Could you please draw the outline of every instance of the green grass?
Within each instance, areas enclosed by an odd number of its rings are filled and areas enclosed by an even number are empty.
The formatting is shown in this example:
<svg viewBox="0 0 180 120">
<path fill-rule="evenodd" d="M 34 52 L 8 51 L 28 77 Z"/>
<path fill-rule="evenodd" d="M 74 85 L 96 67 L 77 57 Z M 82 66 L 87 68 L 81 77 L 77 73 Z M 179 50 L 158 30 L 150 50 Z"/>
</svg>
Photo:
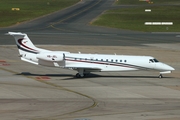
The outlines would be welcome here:
<svg viewBox="0 0 180 120">
<path fill-rule="evenodd" d="M 74 4 L 80 1 L 78 0 L 0 0 L 0 27 L 4 27 L 9 26 L 25 21 L 30 20 L 43 15 L 59 10 L 65 8 Z M 20 8 L 20 11 L 14 11 L 10 10 L 13 8 Z"/>
<path fill-rule="evenodd" d="M 115 3 L 119 5 L 122 4 L 149 4 L 149 3 L 145 1 L 140 1 L 142 0 L 138 1 L 140 0 L 119 0 Z M 180 4 L 180 0 L 150 0 L 151 3 L 152 1 L 151 5 L 152 3 L 155 4 Z"/>
<path fill-rule="evenodd" d="M 153 6 L 149 7 L 147 7 L 153 11 L 151 12 L 145 12 L 146 7 L 131 8 L 127 8 L 112 10 L 107 11 L 102 15 L 95 21 L 94 20 L 93 25 L 104 26 L 116 28 L 126 29 L 133 30 L 151 32 L 157 32 L 155 31 L 162 32 L 179 32 L 180 30 L 180 6 Z M 148 26 L 143 24 L 146 22 L 173 22 L 173 25 L 171 26 L 160 25 L 156 26 Z"/>
</svg>

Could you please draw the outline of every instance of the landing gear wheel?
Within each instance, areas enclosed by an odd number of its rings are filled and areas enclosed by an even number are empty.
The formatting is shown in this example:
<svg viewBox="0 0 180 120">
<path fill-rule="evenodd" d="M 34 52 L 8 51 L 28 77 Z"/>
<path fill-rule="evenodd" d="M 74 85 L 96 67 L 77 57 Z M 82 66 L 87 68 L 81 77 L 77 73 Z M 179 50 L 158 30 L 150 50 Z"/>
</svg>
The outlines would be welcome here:
<svg viewBox="0 0 180 120">
<path fill-rule="evenodd" d="M 81 78 L 81 76 L 78 72 L 76 75 L 76 78 Z"/>
<path fill-rule="evenodd" d="M 80 74 L 78 72 L 76 75 L 76 78 L 81 78 L 85 76 Z"/>
<path fill-rule="evenodd" d="M 160 74 L 159 77 L 160 79 L 163 78 L 162 74 Z"/>
</svg>

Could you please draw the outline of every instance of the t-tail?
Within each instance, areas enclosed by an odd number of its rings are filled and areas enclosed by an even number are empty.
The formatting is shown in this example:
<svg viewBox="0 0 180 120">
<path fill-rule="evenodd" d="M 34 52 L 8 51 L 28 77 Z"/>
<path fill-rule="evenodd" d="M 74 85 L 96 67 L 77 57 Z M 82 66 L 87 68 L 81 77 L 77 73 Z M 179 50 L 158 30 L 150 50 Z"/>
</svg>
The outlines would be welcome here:
<svg viewBox="0 0 180 120">
<path fill-rule="evenodd" d="M 31 41 L 27 35 L 27 34 L 19 32 L 9 32 L 6 34 L 11 35 L 15 38 L 16 44 L 18 48 L 21 59 L 21 60 L 38 65 L 51 66 L 55 66 L 54 62 L 60 62 L 64 61 L 64 53 L 68 53 L 70 52 L 62 51 L 52 51 L 39 48 L 34 45 Z M 62 66 L 62 64 L 59 63 L 59 66 Z M 63 64 L 64 67 L 64 62 Z M 57 67 L 57 64 L 56 65 Z"/>
<path fill-rule="evenodd" d="M 14 38 L 19 51 L 19 55 L 21 58 L 21 60 L 35 64 L 39 64 L 37 62 L 37 54 L 39 54 L 43 52 L 49 52 L 49 50 L 41 49 L 42 48 L 37 48 L 31 41 L 27 35 L 27 34 L 19 32 L 8 32 L 8 35 L 12 35 Z"/>
<path fill-rule="evenodd" d="M 8 34 L 13 36 L 15 39 L 17 46 L 19 50 L 20 55 L 27 54 L 27 53 L 38 54 L 38 53 L 48 51 L 48 50 L 38 48 L 35 46 L 34 45 L 31 41 L 27 35 L 27 34 L 19 32 L 8 32 Z"/>
</svg>

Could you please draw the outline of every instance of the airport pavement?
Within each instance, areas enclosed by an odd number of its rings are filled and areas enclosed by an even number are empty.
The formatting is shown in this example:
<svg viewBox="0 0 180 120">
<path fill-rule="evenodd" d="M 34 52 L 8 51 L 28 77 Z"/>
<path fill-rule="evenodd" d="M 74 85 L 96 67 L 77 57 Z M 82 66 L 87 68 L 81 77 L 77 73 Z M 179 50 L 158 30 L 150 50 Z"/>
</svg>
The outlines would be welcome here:
<svg viewBox="0 0 180 120">
<path fill-rule="evenodd" d="M 74 78 L 76 71 L 32 65 L 28 63 L 21 61 L 20 60 L 16 46 L 11 46 L 4 45 L 0 47 L 0 51 L 7 54 L 1 54 L 0 59 L 0 98 L 0 119 L 8 120 L 12 120 L 16 119 L 21 120 L 57 120 L 61 119 L 70 120 L 107 120 L 111 119 L 116 120 L 120 119 L 125 120 L 133 119 L 134 120 L 163 120 L 161 119 L 170 120 L 178 120 L 180 117 L 180 80 L 179 82 L 180 77 L 179 73 L 180 71 L 179 56 L 179 49 L 165 48 L 154 46 L 142 47 L 131 47 L 103 46 L 60 46 L 56 45 L 52 46 L 51 45 L 37 46 L 40 47 L 55 50 L 69 50 L 74 52 L 79 51 L 86 53 L 110 53 L 114 53 L 118 54 L 149 55 L 153 56 L 162 61 L 174 67 L 177 70 L 170 74 L 164 75 L 164 79 L 158 79 L 158 72 L 144 72 L 146 71 L 137 72 L 95 73 L 88 77 L 80 79 Z M 167 55 L 163 55 L 165 51 Z"/>
</svg>

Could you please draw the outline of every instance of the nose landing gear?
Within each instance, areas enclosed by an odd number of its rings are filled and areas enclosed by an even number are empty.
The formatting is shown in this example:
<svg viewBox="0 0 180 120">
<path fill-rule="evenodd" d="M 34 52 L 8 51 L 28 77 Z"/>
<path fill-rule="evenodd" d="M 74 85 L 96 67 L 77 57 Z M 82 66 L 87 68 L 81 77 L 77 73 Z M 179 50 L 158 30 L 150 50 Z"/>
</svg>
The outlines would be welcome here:
<svg viewBox="0 0 180 120">
<path fill-rule="evenodd" d="M 163 71 L 165 72 L 160 72 L 159 78 L 163 78 L 163 75 L 161 74 L 168 74 L 172 72 L 173 71 Z"/>
</svg>

